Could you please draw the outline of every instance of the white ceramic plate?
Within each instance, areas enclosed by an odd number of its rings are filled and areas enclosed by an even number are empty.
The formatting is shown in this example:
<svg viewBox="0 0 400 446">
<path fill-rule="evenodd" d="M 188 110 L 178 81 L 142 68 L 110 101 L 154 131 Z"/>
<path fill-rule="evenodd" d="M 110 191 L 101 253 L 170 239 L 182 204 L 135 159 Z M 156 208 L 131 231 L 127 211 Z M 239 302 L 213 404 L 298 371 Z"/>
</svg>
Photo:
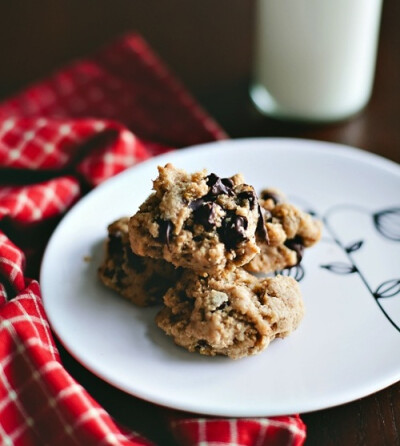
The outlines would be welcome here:
<svg viewBox="0 0 400 446">
<path fill-rule="evenodd" d="M 400 380 L 400 167 L 394 163 L 356 149 L 329 143 L 303 140 L 263 138 L 219 142 L 179 151 L 150 160 L 122 173 L 91 192 L 70 211 L 57 228 L 48 245 L 42 265 L 41 282 L 45 308 L 52 327 L 70 353 L 91 371 L 113 385 L 133 395 L 162 405 L 198 413 L 229 416 L 259 416 L 311 411 L 347 402 L 379 390 Z M 293 202 L 325 219 L 323 241 L 307 251 L 301 268 L 289 272 L 300 279 L 307 313 L 299 329 L 286 339 L 274 341 L 267 350 L 256 356 L 235 361 L 222 357 L 211 358 L 189 353 L 176 345 L 153 322 L 157 309 L 138 309 L 101 285 L 95 273 L 102 259 L 106 225 L 120 216 L 133 214 L 150 192 L 157 165 L 168 162 L 192 172 L 204 168 L 221 176 L 228 176 L 240 171 L 257 190 L 267 186 L 274 186 L 286 192 Z M 91 262 L 84 261 L 85 256 L 91 256 Z"/>
</svg>

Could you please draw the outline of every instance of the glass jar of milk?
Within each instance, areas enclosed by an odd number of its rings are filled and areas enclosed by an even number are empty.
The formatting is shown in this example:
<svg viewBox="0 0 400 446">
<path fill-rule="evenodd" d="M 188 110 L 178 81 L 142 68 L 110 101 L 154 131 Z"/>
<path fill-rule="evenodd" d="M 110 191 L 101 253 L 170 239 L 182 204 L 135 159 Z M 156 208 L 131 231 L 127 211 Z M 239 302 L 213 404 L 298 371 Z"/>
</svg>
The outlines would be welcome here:
<svg viewBox="0 0 400 446">
<path fill-rule="evenodd" d="M 254 76 L 250 92 L 253 101 L 259 110 L 268 115 L 288 119 L 307 121 L 333 121 L 343 119 L 355 114 L 363 108 L 370 98 L 374 76 L 377 44 L 378 39 L 382 0 L 258 0 L 256 15 L 256 32 Z"/>
</svg>

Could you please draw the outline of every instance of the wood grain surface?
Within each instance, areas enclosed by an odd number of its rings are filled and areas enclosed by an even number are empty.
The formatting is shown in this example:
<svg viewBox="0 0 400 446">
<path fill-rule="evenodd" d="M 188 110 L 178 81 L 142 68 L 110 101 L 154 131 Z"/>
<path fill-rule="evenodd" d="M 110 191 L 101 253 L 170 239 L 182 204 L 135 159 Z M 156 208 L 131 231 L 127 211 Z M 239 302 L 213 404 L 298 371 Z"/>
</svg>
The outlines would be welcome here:
<svg viewBox="0 0 400 446">
<path fill-rule="evenodd" d="M 11 2 L 0 1 L 0 98 L 6 97 L 69 61 L 84 56 L 111 39 L 129 30 L 137 30 L 143 35 L 211 115 L 215 117 L 232 137 L 265 136 L 288 136 L 338 142 L 353 145 L 400 163 L 400 2 L 396 0 L 385 0 L 384 4 L 375 84 L 372 98 L 365 110 L 348 121 L 327 125 L 310 125 L 282 122 L 261 116 L 253 107 L 248 96 L 248 86 L 251 78 L 252 38 L 254 2 L 239 0 L 169 0 L 165 2 L 153 0 L 140 1 L 126 0 L 45 0 L 29 1 L 16 0 Z M 308 429 L 306 445 L 325 446 L 387 446 L 400 445 L 400 382 L 380 392 L 342 406 L 302 415 Z M 143 430 L 146 435 L 165 446 L 174 444 L 165 429 L 153 430 L 154 417 L 160 420 L 164 411 L 160 408 L 122 393 L 95 377 L 76 362 L 60 347 L 63 359 L 67 368 L 111 414 L 126 425 Z"/>
</svg>

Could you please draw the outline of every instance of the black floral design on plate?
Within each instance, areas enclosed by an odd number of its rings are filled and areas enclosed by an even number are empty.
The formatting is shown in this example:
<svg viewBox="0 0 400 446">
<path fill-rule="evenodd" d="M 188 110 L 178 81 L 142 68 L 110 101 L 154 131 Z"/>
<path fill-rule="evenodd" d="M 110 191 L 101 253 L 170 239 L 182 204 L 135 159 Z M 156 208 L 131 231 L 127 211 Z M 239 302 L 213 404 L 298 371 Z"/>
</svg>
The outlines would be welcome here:
<svg viewBox="0 0 400 446">
<path fill-rule="evenodd" d="M 379 233 L 389 240 L 400 242 L 400 208 L 391 208 L 387 209 L 374 213 L 372 216 L 375 227 Z"/>
<path fill-rule="evenodd" d="M 287 268 L 274 272 L 275 276 L 280 275 L 292 277 L 298 282 L 302 281 L 305 275 L 305 272 L 304 267 L 300 264 L 297 265 L 289 268 Z"/>
<path fill-rule="evenodd" d="M 361 249 L 365 244 L 365 240 L 358 240 L 346 246 L 339 238 L 329 220 L 330 216 L 334 211 L 348 209 L 370 215 L 371 213 L 366 209 L 359 206 L 354 206 L 343 204 L 334 207 L 328 210 L 322 218 L 325 226 L 325 230 L 329 233 L 335 243 L 346 255 L 348 262 L 333 262 L 328 264 L 320 265 L 320 267 L 337 274 L 344 275 L 357 273 L 367 289 L 373 297 L 379 308 L 390 323 L 400 334 L 400 326 L 391 318 L 382 305 L 380 299 L 392 298 L 396 296 L 400 297 L 400 279 L 392 279 L 385 281 L 379 285 L 374 292 L 367 279 L 360 270 L 353 258 L 353 254 Z M 394 207 L 372 213 L 372 220 L 377 231 L 388 240 L 395 242 L 400 242 L 400 207 Z"/>
<path fill-rule="evenodd" d="M 334 273 L 343 275 L 350 274 L 357 272 L 357 269 L 355 265 L 346 263 L 344 262 L 332 262 L 331 264 L 321 265 L 320 266 L 320 267 L 328 270 Z"/>
<path fill-rule="evenodd" d="M 400 279 L 393 279 L 384 282 L 378 286 L 378 287 L 374 293 L 374 297 L 377 299 L 384 298 L 390 298 L 395 296 L 400 293 Z"/>
<path fill-rule="evenodd" d="M 347 253 L 351 253 L 357 251 L 363 246 L 364 242 L 365 241 L 362 240 L 355 242 L 351 244 L 345 248 Z"/>
</svg>

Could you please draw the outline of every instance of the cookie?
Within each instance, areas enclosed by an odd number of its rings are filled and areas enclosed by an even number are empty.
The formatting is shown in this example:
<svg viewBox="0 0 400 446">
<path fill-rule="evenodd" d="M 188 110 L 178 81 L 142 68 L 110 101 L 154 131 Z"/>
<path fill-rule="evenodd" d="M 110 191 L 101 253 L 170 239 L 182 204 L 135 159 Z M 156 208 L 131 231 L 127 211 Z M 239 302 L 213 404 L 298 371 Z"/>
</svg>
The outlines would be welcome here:
<svg viewBox="0 0 400 446">
<path fill-rule="evenodd" d="M 148 306 L 162 303 L 162 298 L 164 294 L 170 286 L 174 285 L 181 272 L 172 265 L 162 260 L 151 259 L 138 256 L 131 251 L 128 233 L 128 224 L 129 218 L 122 218 L 109 225 L 105 259 L 99 270 L 99 277 L 103 284 L 112 289 L 122 296 L 130 300 L 135 304 L 139 306 Z"/>
<path fill-rule="evenodd" d="M 263 239 L 258 240 L 260 251 L 245 267 L 247 271 L 258 273 L 268 273 L 280 270 L 297 265 L 302 259 L 304 253 L 304 249 L 313 245 L 318 242 L 321 236 L 322 227 L 321 222 L 312 218 L 310 214 L 302 211 L 295 206 L 285 201 L 285 196 L 275 189 L 264 189 L 260 195 L 260 204 L 264 217 L 265 227 L 268 237 Z"/>
<path fill-rule="evenodd" d="M 299 324 L 303 316 L 303 303 L 298 283 L 291 277 L 278 276 L 273 278 L 260 279 L 239 268 L 219 276 L 199 275 L 191 271 L 185 271 L 175 287 L 169 289 L 164 298 L 164 307 L 156 317 L 156 323 L 166 334 L 172 336 L 176 344 L 192 352 L 198 352 L 204 355 L 225 355 L 235 359 L 256 354 L 265 349 L 275 337 L 283 338 L 289 335 Z"/>
<path fill-rule="evenodd" d="M 259 238 L 263 237 L 263 226 L 256 194 L 252 186 L 245 184 L 240 174 L 229 178 L 221 178 L 212 173 L 208 175 L 205 170 L 191 174 L 168 164 L 164 167 L 158 167 L 159 175 L 153 183 L 154 192 L 140 207 L 138 212 L 129 220 L 129 233 L 132 250 L 138 255 L 166 260 L 178 267 L 188 268 L 200 273 L 217 273 L 227 269 L 241 266 L 249 262 L 259 251 L 256 241 L 256 232 L 259 231 Z"/>
</svg>

